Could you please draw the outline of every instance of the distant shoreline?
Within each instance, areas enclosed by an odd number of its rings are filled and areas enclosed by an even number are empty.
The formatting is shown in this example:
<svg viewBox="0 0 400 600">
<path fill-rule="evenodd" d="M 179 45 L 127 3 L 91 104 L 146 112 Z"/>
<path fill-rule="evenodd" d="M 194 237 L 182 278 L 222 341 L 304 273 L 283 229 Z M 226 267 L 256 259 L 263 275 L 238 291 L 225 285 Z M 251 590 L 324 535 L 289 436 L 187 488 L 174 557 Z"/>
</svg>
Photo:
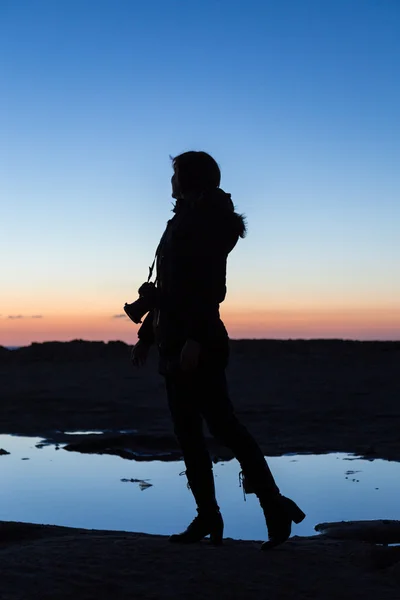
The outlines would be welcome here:
<svg viewBox="0 0 400 600">
<path fill-rule="evenodd" d="M 400 340 L 394 339 L 390 340 L 376 339 L 372 338 L 367 340 L 363 340 L 352 338 L 322 338 L 314 337 L 312 338 L 230 338 L 230 342 L 250 342 L 261 343 L 265 342 L 272 343 L 300 343 L 298 342 L 310 343 L 317 342 L 338 343 L 377 344 L 377 343 L 386 344 L 400 344 Z M 11 351 L 34 346 L 52 344 L 72 344 L 76 343 L 83 344 L 124 344 L 130 347 L 134 344 L 120 340 L 112 340 L 108 341 L 88 340 L 76 338 L 74 339 L 65 341 L 53 340 L 49 340 L 38 342 L 33 341 L 29 344 L 23 345 L 4 345 L 0 344 L 0 349 L 10 350 Z"/>
</svg>

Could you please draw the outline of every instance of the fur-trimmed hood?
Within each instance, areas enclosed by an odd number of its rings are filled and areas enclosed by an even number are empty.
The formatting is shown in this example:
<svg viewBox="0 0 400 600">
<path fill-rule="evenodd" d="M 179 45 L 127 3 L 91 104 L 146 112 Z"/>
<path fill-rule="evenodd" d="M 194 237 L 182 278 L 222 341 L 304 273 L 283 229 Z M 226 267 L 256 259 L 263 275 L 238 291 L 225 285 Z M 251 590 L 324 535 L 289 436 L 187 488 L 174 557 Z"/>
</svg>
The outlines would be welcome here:
<svg viewBox="0 0 400 600">
<path fill-rule="evenodd" d="M 231 198 L 231 194 L 227 193 L 221 189 L 218 188 L 210 192 L 205 192 L 194 201 L 188 205 L 187 201 L 183 199 L 177 201 L 172 212 L 178 214 L 182 211 L 191 210 L 199 211 L 204 217 L 204 213 L 216 223 L 231 237 L 236 237 L 236 242 L 239 237 L 244 238 L 247 232 L 247 226 L 245 216 L 236 212 L 235 207 Z"/>
<path fill-rule="evenodd" d="M 222 218 L 226 219 L 232 229 L 232 233 L 236 233 L 239 237 L 244 238 L 246 234 L 247 228 L 245 218 L 245 216 L 236 212 L 235 207 L 231 198 L 231 194 L 225 192 L 222 189 L 218 188 L 210 194 L 208 200 L 211 211 L 215 211 Z"/>
</svg>

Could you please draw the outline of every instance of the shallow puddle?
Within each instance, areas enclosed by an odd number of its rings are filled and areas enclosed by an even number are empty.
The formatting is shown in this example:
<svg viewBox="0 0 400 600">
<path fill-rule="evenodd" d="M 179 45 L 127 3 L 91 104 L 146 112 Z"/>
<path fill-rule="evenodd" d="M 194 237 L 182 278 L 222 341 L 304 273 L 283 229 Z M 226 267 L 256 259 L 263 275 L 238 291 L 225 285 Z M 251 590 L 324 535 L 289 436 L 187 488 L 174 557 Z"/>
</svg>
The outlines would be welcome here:
<svg viewBox="0 0 400 600">
<path fill-rule="evenodd" d="M 157 534 L 169 534 L 184 529 L 195 514 L 195 506 L 184 475 L 180 476 L 184 468 L 183 462 L 143 461 L 125 460 L 117 456 L 85 454 L 64 451 L 62 446 L 42 445 L 42 439 L 0 435 L 0 447 L 11 453 L 0 457 L 0 520 L 20 521 L 99 529 L 135 531 Z M 368 461 L 344 454 L 326 454 L 322 455 L 290 455 L 269 458 L 268 462 L 283 493 L 294 498 L 307 514 L 307 520 L 293 528 L 294 535 L 315 535 L 314 526 L 321 522 L 347 520 L 400 519 L 400 463 L 381 460 Z M 214 465 L 218 500 L 225 520 L 225 536 L 240 539 L 266 539 L 265 523 L 256 498 L 250 494 L 244 503 L 243 490 L 239 486 L 239 464 L 234 460 Z"/>
</svg>

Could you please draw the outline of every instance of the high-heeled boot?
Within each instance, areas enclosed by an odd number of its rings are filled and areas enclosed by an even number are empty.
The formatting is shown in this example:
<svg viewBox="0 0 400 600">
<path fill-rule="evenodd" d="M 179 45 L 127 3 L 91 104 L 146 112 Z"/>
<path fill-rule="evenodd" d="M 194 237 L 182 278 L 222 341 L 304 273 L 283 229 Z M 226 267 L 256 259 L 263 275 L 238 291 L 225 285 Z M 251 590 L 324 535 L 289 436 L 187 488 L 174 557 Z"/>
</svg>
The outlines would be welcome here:
<svg viewBox="0 0 400 600">
<path fill-rule="evenodd" d="M 290 537 L 292 524 L 293 522 L 297 524 L 303 521 L 306 515 L 297 505 L 294 501 L 280 494 L 277 494 L 268 498 L 264 499 L 259 498 L 261 506 L 263 510 L 267 526 L 269 540 L 261 545 L 262 550 L 269 550 L 285 542 Z"/>
<path fill-rule="evenodd" d="M 171 535 L 169 539 L 170 543 L 176 543 L 187 544 L 199 542 L 209 534 L 211 543 L 214 545 L 222 545 L 224 523 L 219 509 L 217 509 L 212 512 L 204 512 L 197 508 L 198 514 L 183 533 Z"/>
<path fill-rule="evenodd" d="M 188 486 L 194 497 L 197 507 L 198 514 L 186 530 L 181 533 L 170 536 L 169 541 L 173 543 L 195 543 L 209 535 L 212 544 L 219 545 L 222 543 L 224 523 L 216 500 L 214 479 L 211 461 L 208 467 L 201 469 L 196 468 L 186 468 L 186 474 L 188 481 Z"/>
</svg>

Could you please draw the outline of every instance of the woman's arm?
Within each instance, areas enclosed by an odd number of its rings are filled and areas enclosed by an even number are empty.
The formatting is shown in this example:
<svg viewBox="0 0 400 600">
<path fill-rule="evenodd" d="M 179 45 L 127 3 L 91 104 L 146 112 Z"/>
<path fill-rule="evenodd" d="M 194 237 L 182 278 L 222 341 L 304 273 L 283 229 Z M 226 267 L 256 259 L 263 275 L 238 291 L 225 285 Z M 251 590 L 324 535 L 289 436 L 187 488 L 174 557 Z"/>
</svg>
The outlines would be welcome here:
<svg viewBox="0 0 400 600">
<path fill-rule="evenodd" d="M 153 325 L 154 317 L 154 308 L 146 316 L 142 324 L 137 333 L 138 339 L 142 342 L 147 343 L 145 344 L 152 345 L 155 341 L 155 337 Z"/>
</svg>

